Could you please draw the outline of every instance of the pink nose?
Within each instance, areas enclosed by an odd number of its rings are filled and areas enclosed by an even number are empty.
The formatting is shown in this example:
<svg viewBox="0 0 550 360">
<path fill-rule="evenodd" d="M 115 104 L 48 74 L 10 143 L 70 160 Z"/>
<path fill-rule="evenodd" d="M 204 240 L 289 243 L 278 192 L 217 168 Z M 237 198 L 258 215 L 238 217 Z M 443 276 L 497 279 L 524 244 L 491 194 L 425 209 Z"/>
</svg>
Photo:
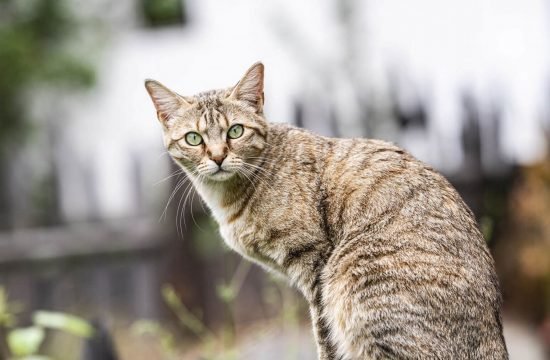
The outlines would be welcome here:
<svg viewBox="0 0 550 360">
<path fill-rule="evenodd" d="M 226 154 L 221 154 L 223 155 L 214 156 L 210 156 L 210 159 L 215 162 L 218 166 L 222 166 L 221 165 L 226 157 Z"/>
<path fill-rule="evenodd" d="M 224 160 L 227 157 L 228 149 L 226 146 L 213 145 L 207 150 L 207 154 L 209 158 L 213 161 L 220 167 Z"/>
</svg>

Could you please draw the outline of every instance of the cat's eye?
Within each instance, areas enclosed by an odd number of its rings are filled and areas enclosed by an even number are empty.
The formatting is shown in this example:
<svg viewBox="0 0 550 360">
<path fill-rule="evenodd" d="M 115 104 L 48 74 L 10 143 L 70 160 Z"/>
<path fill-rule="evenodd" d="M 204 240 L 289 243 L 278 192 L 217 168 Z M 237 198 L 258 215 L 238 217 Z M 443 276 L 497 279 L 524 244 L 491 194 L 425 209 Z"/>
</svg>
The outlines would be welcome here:
<svg viewBox="0 0 550 360">
<path fill-rule="evenodd" d="M 228 137 L 232 139 L 236 139 L 242 136 L 244 132 L 244 130 L 243 126 L 239 124 L 234 124 L 236 125 L 231 126 L 227 133 Z"/>
<path fill-rule="evenodd" d="M 185 135 L 185 139 L 188 144 L 192 146 L 196 146 L 200 145 L 203 141 L 202 136 L 195 132 L 190 132 Z"/>
</svg>

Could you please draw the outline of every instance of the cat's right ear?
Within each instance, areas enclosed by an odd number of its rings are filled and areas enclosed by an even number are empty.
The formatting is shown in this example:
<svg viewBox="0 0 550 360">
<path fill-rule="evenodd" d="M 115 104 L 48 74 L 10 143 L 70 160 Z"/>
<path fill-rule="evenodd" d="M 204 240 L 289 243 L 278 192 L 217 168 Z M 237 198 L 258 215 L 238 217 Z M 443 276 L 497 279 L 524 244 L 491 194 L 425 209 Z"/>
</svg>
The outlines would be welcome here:
<svg viewBox="0 0 550 360">
<path fill-rule="evenodd" d="M 157 81 L 148 79 L 145 82 L 145 86 L 152 100 L 157 111 L 157 116 L 160 122 L 168 129 L 172 126 L 176 115 L 184 109 L 191 106 L 191 104 L 181 96 L 172 91 Z"/>
</svg>

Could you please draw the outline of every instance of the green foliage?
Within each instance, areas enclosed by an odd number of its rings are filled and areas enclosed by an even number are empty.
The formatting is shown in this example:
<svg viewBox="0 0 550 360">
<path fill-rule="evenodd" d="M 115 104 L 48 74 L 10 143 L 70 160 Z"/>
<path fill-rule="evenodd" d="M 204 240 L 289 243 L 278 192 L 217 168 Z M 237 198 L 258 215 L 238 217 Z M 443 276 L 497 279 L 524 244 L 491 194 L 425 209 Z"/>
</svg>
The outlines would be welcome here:
<svg viewBox="0 0 550 360">
<path fill-rule="evenodd" d="M 29 129 L 28 120 L 29 89 L 41 84 L 57 87 L 62 86 L 76 87 L 89 86 L 94 82 L 94 73 L 91 66 L 81 59 L 72 54 L 67 45 L 78 33 L 78 24 L 73 20 L 65 2 L 61 0 L 38 0 L 34 1 L 0 0 L 0 68 L 2 72 L 0 79 L 0 152 L 8 145 L 22 140 Z"/>
<path fill-rule="evenodd" d="M 163 328 L 161 324 L 155 321 L 145 320 L 139 320 L 133 324 L 131 329 L 132 333 L 138 336 L 152 336 L 159 339 L 162 349 L 166 352 L 170 354 L 174 353 L 175 349 L 175 344 L 174 337 L 171 332 Z"/>
<path fill-rule="evenodd" d="M 83 338 L 91 338 L 94 334 L 94 328 L 85 320 L 76 316 L 63 313 L 44 311 L 36 311 L 33 316 L 33 322 L 41 327 L 59 330 Z"/>
<path fill-rule="evenodd" d="M 10 327 L 15 324 L 16 316 L 15 317 L 16 310 L 14 305 L 8 301 L 8 295 L 4 288 L 0 286 L 0 327 Z"/>
<path fill-rule="evenodd" d="M 142 4 L 143 14 L 146 21 L 150 26 L 162 26 L 179 24 L 183 24 L 185 21 L 184 9 L 182 0 L 142 0 Z"/>
<path fill-rule="evenodd" d="M 174 288 L 170 285 L 164 285 L 162 289 L 162 296 L 165 302 L 175 315 L 182 329 L 191 331 L 199 340 L 198 351 L 202 360 L 234 360 L 239 359 L 241 354 L 237 346 L 237 334 L 233 322 L 233 307 L 240 291 L 244 280 L 250 269 L 251 263 L 241 258 L 241 261 L 228 281 L 219 282 L 216 287 L 218 297 L 226 308 L 228 316 L 223 327 L 217 331 L 212 330 L 196 315 L 183 304 Z M 299 327 L 300 315 L 306 310 L 301 307 L 302 302 L 298 301 L 295 292 L 278 278 L 272 278 L 266 283 L 263 294 L 264 302 L 282 310 L 276 319 L 278 323 L 277 327 L 287 328 L 292 331 Z M 164 351 L 163 359 L 176 359 L 181 357 L 180 349 L 176 347 L 175 337 L 172 332 L 156 321 L 140 320 L 133 323 L 132 330 L 133 335 L 151 337 L 158 341 Z M 299 345 L 295 343 L 290 345 L 285 351 L 287 358 L 295 359 L 299 358 Z M 262 332 L 251 335 L 261 337 Z"/>
<path fill-rule="evenodd" d="M 228 284 L 221 283 L 216 286 L 216 291 L 218 296 L 222 301 L 226 303 L 230 303 L 236 298 L 237 294 L 234 287 L 233 287 L 229 284 Z"/>
<path fill-rule="evenodd" d="M 184 328 L 191 330 L 194 334 L 206 342 L 210 342 L 215 336 L 205 325 L 202 321 L 189 310 L 187 308 L 181 301 L 177 295 L 173 287 L 169 285 L 164 285 L 162 289 L 162 296 L 165 302 L 174 313 Z"/>
<path fill-rule="evenodd" d="M 50 357 L 38 355 L 41 346 L 45 339 L 46 335 L 45 329 L 52 329 L 83 338 L 91 338 L 94 334 L 94 329 L 88 322 L 76 316 L 58 312 L 40 311 L 36 311 L 33 315 L 33 326 L 22 328 L 14 328 L 16 321 L 16 315 L 15 311 L 18 311 L 18 307 L 9 301 L 8 296 L 4 288 L 0 286 L 0 345 L 6 344 L 7 348 L 0 348 L 0 358 L 4 358 L 9 357 L 14 360 L 51 360 Z"/>
<path fill-rule="evenodd" d="M 45 332 L 43 328 L 38 326 L 31 326 L 33 327 L 20 328 L 10 331 L 7 336 L 7 340 L 10 351 L 14 356 L 19 357 L 29 356 L 37 353 L 45 337 Z"/>
<path fill-rule="evenodd" d="M 176 316 L 182 328 L 189 330 L 200 339 L 201 345 L 201 358 L 211 360 L 227 360 L 238 359 L 238 353 L 234 343 L 235 336 L 233 327 L 228 327 L 218 335 L 208 328 L 201 319 L 194 314 L 182 303 L 175 290 L 171 285 L 164 285 L 162 289 L 162 296 L 166 304 Z M 158 338 L 167 355 L 171 356 L 175 354 L 174 337 L 171 332 L 155 321 L 143 320 L 135 322 L 132 326 L 132 332 L 139 336 L 152 336 Z M 244 276 L 248 271 L 250 264 L 243 260 L 229 284 L 220 284 L 217 286 L 219 298 L 227 304 L 231 304 L 236 297 L 240 289 Z M 230 343 L 228 345 L 226 339 L 230 339 Z M 224 349 L 220 353 L 220 347 Z"/>
</svg>

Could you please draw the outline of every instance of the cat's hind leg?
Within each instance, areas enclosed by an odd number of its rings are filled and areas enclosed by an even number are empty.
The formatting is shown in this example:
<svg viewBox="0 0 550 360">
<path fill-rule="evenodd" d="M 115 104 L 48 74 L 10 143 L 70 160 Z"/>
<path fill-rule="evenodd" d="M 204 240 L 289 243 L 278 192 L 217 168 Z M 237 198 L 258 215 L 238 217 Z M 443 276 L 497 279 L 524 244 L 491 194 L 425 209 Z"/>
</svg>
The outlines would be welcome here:
<svg viewBox="0 0 550 360">
<path fill-rule="evenodd" d="M 374 250 L 367 247 L 373 241 L 360 237 L 335 252 L 323 270 L 322 279 L 323 286 L 322 290 L 323 316 L 326 320 L 329 329 L 331 340 L 335 347 L 337 355 L 355 360 L 374 359 L 406 359 L 410 358 L 423 359 L 433 358 L 445 348 L 441 336 L 431 328 L 430 320 L 438 321 L 429 314 L 429 306 L 423 306 L 414 291 L 409 278 L 417 276 L 423 270 L 409 268 L 402 264 L 398 264 L 392 260 L 397 257 L 391 248 Z"/>
<path fill-rule="evenodd" d="M 321 289 L 319 285 L 314 288 L 314 289 L 310 303 L 310 314 L 314 337 L 317 345 L 318 359 L 321 360 L 347 360 L 349 359 L 337 355 L 335 346 L 330 337 L 331 332 L 323 310 L 323 304 L 321 296 Z M 320 284 L 319 280 L 314 283 Z"/>
</svg>

